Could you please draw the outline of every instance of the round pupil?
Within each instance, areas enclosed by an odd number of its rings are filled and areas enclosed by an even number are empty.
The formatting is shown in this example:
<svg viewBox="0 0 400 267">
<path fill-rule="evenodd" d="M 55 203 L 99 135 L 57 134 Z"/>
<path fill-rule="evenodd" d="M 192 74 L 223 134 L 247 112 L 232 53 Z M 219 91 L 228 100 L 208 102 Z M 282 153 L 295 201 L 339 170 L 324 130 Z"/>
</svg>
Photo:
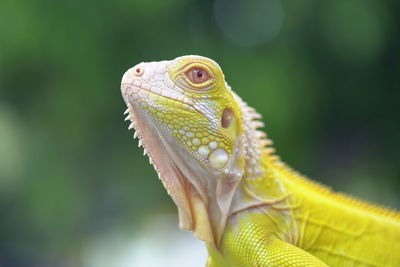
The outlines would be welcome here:
<svg viewBox="0 0 400 267">
<path fill-rule="evenodd" d="M 198 78 L 202 78 L 203 76 L 203 71 L 199 70 L 198 70 L 196 75 L 197 75 Z"/>
</svg>

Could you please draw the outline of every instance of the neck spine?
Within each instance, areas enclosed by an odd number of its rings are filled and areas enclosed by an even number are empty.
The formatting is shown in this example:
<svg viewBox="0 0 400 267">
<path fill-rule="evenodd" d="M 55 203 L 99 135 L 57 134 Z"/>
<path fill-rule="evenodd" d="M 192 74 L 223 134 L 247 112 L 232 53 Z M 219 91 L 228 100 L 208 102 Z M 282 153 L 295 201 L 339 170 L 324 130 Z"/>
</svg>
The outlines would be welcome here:
<svg viewBox="0 0 400 267">
<path fill-rule="evenodd" d="M 272 140 L 268 139 L 265 132 L 257 129 L 264 127 L 264 123 L 260 120 L 262 116 L 258 113 L 257 113 L 255 109 L 251 107 L 245 102 L 236 94 L 232 91 L 233 94 L 236 100 L 239 104 L 241 108 L 243 121 L 244 134 L 244 145 L 246 156 L 245 163 L 245 167 L 244 178 L 249 179 L 255 178 L 260 176 L 263 172 L 260 161 L 262 156 L 267 156 L 273 161 L 279 162 L 280 158 L 274 154 L 275 150 L 271 145 L 273 144 Z"/>
</svg>

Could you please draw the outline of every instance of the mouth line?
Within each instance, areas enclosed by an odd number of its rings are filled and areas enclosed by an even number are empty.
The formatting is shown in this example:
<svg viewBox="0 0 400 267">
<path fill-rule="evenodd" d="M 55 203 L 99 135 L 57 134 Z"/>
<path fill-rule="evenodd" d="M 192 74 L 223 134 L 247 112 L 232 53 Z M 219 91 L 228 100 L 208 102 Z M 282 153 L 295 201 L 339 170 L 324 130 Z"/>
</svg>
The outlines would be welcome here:
<svg viewBox="0 0 400 267">
<path fill-rule="evenodd" d="M 133 93 L 139 95 L 139 98 L 143 100 L 143 99 L 139 94 L 140 91 L 144 91 L 150 94 L 153 94 L 163 98 L 175 101 L 180 103 L 184 105 L 187 105 L 191 107 L 196 110 L 196 109 L 193 103 L 181 101 L 181 100 L 171 97 L 172 96 L 163 95 L 160 93 L 155 92 L 150 89 L 147 89 L 140 86 L 137 86 L 132 83 L 122 83 L 121 85 L 127 86 L 124 93 L 125 97 L 129 97 L 128 98 L 132 95 L 129 95 L 126 93 L 128 89 L 129 90 L 132 92 L 132 87 L 136 87 L 138 90 L 138 92 Z"/>
<path fill-rule="evenodd" d="M 124 91 L 124 97 L 126 98 L 130 105 L 134 105 L 135 104 L 130 101 L 130 97 L 134 94 L 138 95 L 140 97 L 137 97 L 138 99 L 145 100 L 142 96 L 139 95 L 140 91 L 145 91 L 146 93 L 153 94 L 159 97 L 177 102 L 181 103 L 182 105 L 186 105 L 192 108 L 192 109 L 211 122 L 208 117 L 203 114 L 202 111 L 197 108 L 194 104 L 189 102 L 188 100 L 187 102 L 171 97 L 172 96 L 163 95 L 160 93 L 155 92 L 150 89 L 142 88 L 144 87 L 134 85 L 132 81 L 131 83 L 121 83 L 122 86 L 127 86 L 127 87 Z M 134 87 L 138 89 L 138 91 L 134 93 L 133 92 L 132 88 L 133 88 Z M 131 93 L 130 95 L 127 93 L 128 89 Z M 139 108 L 141 108 L 139 104 Z"/>
</svg>

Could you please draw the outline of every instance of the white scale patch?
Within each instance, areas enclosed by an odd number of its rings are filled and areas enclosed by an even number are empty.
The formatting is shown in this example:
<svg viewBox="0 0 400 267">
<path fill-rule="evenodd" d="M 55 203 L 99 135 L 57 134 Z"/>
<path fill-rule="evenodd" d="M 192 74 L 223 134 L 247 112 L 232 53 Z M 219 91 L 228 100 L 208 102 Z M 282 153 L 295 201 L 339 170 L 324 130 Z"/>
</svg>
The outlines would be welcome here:
<svg viewBox="0 0 400 267">
<path fill-rule="evenodd" d="M 200 145 L 201 142 L 200 139 L 196 138 L 195 137 L 192 141 L 193 145 L 197 146 Z"/>
<path fill-rule="evenodd" d="M 218 147 L 218 143 L 214 141 L 212 141 L 209 143 L 209 147 L 212 149 L 216 149 Z"/>
<path fill-rule="evenodd" d="M 229 158 L 228 154 L 225 149 L 219 148 L 211 152 L 208 159 L 211 166 L 216 169 L 220 169 L 226 166 L 227 162 L 228 162 Z"/>
<path fill-rule="evenodd" d="M 203 145 L 201 146 L 197 149 L 197 151 L 200 155 L 201 156 L 205 158 L 207 158 L 210 152 L 210 149 L 207 147 L 209 146 Z"/>
<path fill-rule="evenodd" d="M 187 132 L 186 135 L 188 137 L 193 137 L 194 135 L 195 134 L 191 132 Z"/>
<path fill-rule="evenodd" d="M 229 156 L 226 150 L 222 148 L 218 148 L 218 142 L 214 141 L 210 141 L 207 145 L 202 145 L 196 149 L 198 153 L 201 157 L 208 159 L 209 164 L 215 169 L 220 169 L 224 167 L 225 167 L 229 160 Z M 200 144 L 200 140 L 196 138 L 194 138 L 191 142 L 195 145 Z"/>
</svg>

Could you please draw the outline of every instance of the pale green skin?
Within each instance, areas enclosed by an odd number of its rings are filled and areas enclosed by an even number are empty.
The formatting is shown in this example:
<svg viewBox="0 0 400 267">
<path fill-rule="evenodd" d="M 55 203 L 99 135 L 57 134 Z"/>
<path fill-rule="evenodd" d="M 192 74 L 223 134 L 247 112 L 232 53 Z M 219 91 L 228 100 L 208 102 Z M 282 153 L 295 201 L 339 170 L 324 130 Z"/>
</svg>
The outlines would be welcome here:
<svg viewBox="0 0 400 267">
<path fill-rule="evenodd" d="M 263 132 L 256 130 L 263 124 L 256 120 L 261 117 L 237 96 L 229 87 L 218 64 L 207 58 L 196 56 L 186 56 L 169 61 L 141 63 L 127 71 L 122 80 L 121 90 L 128 107 L 128 118 L 132 122 L 130 128 L 134 128 L 162 181 L 178 208 L 181 229 L 192 230 L 198 238 L 206 242 L 210 256 L 207 266 L 400 266 L 400 214 L 335 193 L 301 176 L 286 166 L 273 153 L 273 149 L 267 146 L 271 144 Z M 207 79 L 199 81 L 191 75 L 200 68 L 205 71 Z"/>
</svg>

